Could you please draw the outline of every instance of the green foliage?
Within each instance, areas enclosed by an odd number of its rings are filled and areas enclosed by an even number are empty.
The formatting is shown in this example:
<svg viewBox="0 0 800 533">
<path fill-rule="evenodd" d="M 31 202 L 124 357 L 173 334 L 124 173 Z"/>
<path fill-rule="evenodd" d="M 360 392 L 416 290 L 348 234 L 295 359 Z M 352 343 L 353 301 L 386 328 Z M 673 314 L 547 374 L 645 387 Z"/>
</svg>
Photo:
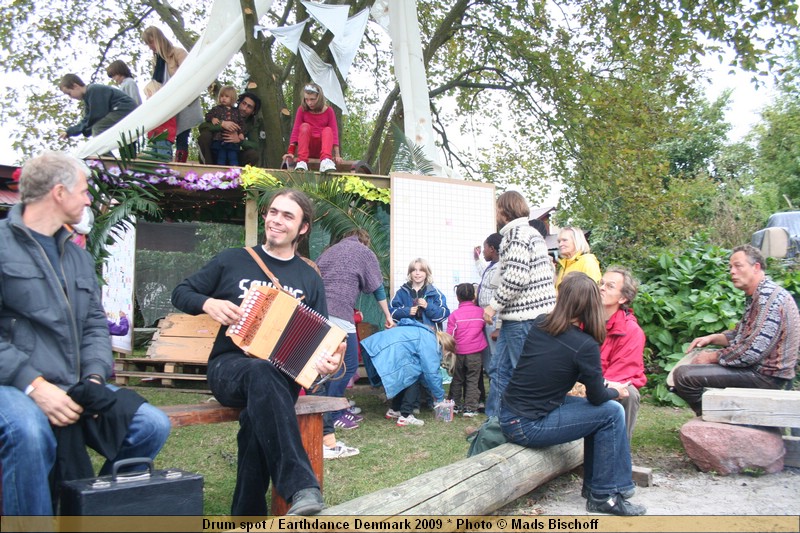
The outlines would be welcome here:
<svg viewBox="0 0 800 533">
<path fill-rule="evenodd" d="M 682 405 L 683 401 L 667 390 L 664 384 L 665 375 L 683 355 L 689 342 L 697 337 L 726 330 L 734 326 L 742 315 L 744 294 L 733 287 L 728 274 L 728 261 L 731 251 L 709 245 L 697 239 L 689 242 L 685 250 L 679 254 L 665 252 L 657 256 L 647 259 L 640 274 L 641 286 L 635 302 L 635 311 L 640 324 L 645 332 L 651 356 L 645 361 L 648 374 L 648 387 L 657 401 Z"/>
<path fill-rule="evenodd" d="M 667 373 L 684 356 L 686 347 L 694 338 L 731 329 L 741 318 L 744 308 L 745 294 L 733 286 L 729 273 L 730 250 L 711 245 L 701 239 L 692 239 L 680 254 L 665 252 L 647 259 L 638 274 L 641 284 L 634 306 L 636 315 L 647 337 L 645 364 L 648 375 L 647 389 L 657 402 L 686 405 L 681 399 L 668 391 L 664 383 Z M 800 300 L 800 261 L 788 264 L 784 261 L 769 259 L 767 273 L 769 277 L 792 293 L 796 301 Z"/>
<path fill-rule="evenodd" d="M 779 94 L 775 101 L 766 107 L 762 113 L 762 124 L 755 130 L 758 149 L 757 169 L 762 179 L 777 184 L 775 199 L 782 208 L 797 208 L 800 204 L 800 45 L 797 45 L 790 56 L 791 66 L 783 82 L 778 86 Z"/>
</svg>

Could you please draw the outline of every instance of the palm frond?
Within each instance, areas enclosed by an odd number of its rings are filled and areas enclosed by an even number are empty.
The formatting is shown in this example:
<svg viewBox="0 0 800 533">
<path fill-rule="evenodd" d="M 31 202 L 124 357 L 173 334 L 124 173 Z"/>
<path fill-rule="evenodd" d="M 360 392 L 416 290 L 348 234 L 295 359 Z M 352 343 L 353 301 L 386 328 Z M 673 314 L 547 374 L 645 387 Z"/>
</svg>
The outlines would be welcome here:
<svg viewBox="0 0 800 533">
<path fill-rule="evenodd" d="M 396 124 L 392 124 L 391 137 L 394 148 L 394 155 L 392 169 L 395 171 L 426 175 L 433 175 L 435 171 L 433 163 L 426 155 L 423 146 L 415 144 L 404 134 Z"/>
</svg>

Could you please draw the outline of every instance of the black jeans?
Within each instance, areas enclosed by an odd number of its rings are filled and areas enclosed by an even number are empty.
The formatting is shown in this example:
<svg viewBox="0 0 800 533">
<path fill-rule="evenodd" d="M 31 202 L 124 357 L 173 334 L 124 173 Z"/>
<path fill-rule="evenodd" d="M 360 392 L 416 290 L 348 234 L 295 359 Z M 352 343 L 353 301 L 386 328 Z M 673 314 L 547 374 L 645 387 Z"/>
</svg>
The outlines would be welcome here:
<svg viewBox="0 0 800 533">
<path fill-rule="evenodd" d="M 674 375 L 675 391 L 677 395 L 686 401 L 698 416 L 702 415 L 702 395 L 705 388 L 726 388 L 730 387 L 741 388 L 783 389 L 790 380 L 763 375 L 752 368 L 736 368 L 724 367 L 718 364 L 688 364 L 675 369 Z"/>
<path fill-rule="evenodd" d="M 402 416 L 406 417 L 411 414 L 419 399 L 420 389 L 419 381 L 416 382 L 393 397 L 391 401 L 392 409 L 401 412 Z"/>
<path fill-rule="evenodd" d="M 267 516 L 266 494 L 271 478 L 275 489 L 287 502 L 300 489 L 320 487 L 303 446 L 294 406 L 299 393 L 299 385 L 267 361 L 248 357 L 238 352 L 217 355 L 208 364 L 208 381 L 213 394 L 222 405 L 242 408 L 238 438 L 238 462 L 236 486 L 234 491 L 231 514 L 235 516 Z"/>
</svg>

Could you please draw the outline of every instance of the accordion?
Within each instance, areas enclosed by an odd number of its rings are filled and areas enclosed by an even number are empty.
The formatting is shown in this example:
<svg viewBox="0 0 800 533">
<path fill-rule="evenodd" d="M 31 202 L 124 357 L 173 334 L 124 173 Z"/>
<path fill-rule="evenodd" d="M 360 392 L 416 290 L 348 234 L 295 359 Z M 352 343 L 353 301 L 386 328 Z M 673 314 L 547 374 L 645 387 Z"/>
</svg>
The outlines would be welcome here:
<svg viewBox="0 0 800 533">
<path fill-rule="evenodd" d="M 323 316 L 287 293 L 268 286 L 254 286 L 249 289 L 242 304 L 242 316 L 238 323 L 229 326 L 226 335 L 248 355 L 269 361 L 281 371 L 293 378 L 297 383 L 306 388 L 310 388 L 318 376 L 315 366 L 316 361 L 327 353 L 333 353 L 346 338 L 347 334 Z"/>
</svg>

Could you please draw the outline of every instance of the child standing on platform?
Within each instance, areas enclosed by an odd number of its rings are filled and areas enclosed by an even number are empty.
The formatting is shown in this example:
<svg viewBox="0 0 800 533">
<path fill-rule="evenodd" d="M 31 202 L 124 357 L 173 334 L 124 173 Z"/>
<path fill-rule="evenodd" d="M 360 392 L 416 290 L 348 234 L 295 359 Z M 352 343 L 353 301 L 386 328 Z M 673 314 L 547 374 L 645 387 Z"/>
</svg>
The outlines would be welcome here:
<svg viewBox="0 0 800 533">
<path fill-rule="evenodd" d="M 212 144 L 212 152 L 217 165 L 239 166 L 239 161 L 238 157 L 241 143 L 244 139 L 244 123 L 240 116 L 239 111 L 234 105 L 237 100 L 237 93 L 235 88 L 231 86 L 225 86 L 220 89 L 218 96 L 218 105 L 207 112 L 206 121 L 218 126 L 224 121 L 234 122 L 239 128 L 239 142 L 229 142 L 224 140 L 224 131 L 214 132 Z"/>
<path fill-rule="evenodd" d="M 482 361 L 482 353 L 487 347 L 487 342 L 484 330 L 483 309 L 475 304 L 475 286 L 470 283 L 463 283 L 456 286 L 456 295 L 459 302 L 458 308 L 451 313 L 447 325 L 447 332 L 455 337 L 456 351 L 456 361 L 453 373 L 453 377 L 450 387 L 450 395 L 454 401 L 458 412 L 462 412 L 464 417 L 473 417 L 477 415 L 479 396 L 478 383 L 481 375 Z"/>
</svg>

